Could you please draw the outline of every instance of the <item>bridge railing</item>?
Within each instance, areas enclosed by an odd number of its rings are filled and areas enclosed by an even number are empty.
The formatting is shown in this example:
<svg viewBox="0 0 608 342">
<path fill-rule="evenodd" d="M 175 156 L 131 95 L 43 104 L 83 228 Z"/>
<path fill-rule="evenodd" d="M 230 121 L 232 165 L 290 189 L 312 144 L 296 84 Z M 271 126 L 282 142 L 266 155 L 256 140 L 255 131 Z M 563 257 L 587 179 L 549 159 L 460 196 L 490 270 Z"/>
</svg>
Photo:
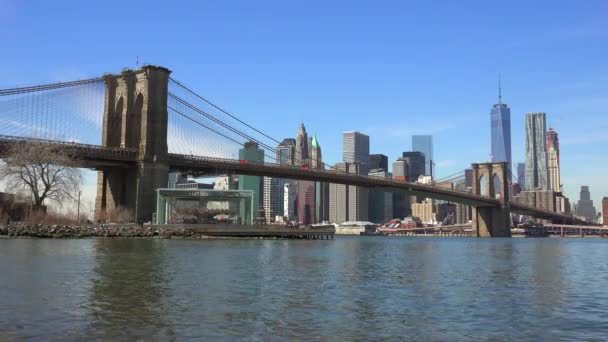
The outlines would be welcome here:
<svg viewBox="0 0 608 342">
<path fill-rule="evenodd" d="M 136 161 L 138 152 L 137 149 L 116 147 L 106 147 L 98 145 L 70 142 L 33 138 L 27 138 L 3 135 L 0 135 L 0 145 L 13 145 L 23 143 L 44 145 L 58 147 L 60 146 L 65 149 L 67 153 L 75 155 L 79 157 L 85 156 L 94 158 L 99 157 L 110 157 L 113 159 L 127 161 Z"/>
</svg>

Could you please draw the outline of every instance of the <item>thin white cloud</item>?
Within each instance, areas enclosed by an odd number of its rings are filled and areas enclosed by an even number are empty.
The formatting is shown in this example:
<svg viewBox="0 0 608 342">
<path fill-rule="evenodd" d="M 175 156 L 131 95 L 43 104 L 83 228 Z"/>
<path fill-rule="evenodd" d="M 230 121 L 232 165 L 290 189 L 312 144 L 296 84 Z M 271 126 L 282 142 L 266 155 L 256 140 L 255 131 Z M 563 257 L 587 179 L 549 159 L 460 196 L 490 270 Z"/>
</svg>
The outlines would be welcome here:
<svg viewBox="0 0 608 342">
<path fill-rule="evenodd" d="M 437 162 L 436 163 L 436 167 L 438 167 L 442 168 L 455 166 L 457 163 L 457 161 L 453 160 L 441 160 Z"/>
</svg>

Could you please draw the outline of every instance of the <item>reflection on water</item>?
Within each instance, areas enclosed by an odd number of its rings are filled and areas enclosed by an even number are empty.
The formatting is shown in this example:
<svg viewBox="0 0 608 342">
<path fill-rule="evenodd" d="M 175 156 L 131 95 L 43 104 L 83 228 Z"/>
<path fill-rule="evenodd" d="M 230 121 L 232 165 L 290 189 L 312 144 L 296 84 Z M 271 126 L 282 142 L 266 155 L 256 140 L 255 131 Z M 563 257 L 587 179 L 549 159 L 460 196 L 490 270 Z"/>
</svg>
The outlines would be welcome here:
<svg viewBox="0 0 608 342">
<path fill-rule="evenodd" d="M 100 332 L 104 336 L 155 336 L 171 336 L 170 319 L 163 314 L 166 310 L 164 300 L 169 289 L 168 279 L 165 274 L 165 269 L 169 261 L 164 252 L 165 241 L 159 240 L 113 239 L 99 239 L 94 242 L 95 253 L 95 265 L 93 269 L 95 273 L 90 292 L 90 309 L 94 318 L 90 333 L 95 334 Z"/>
<path fill-rule="evenodd" d="M 608 241 L 601 239 L 512 239 L 341 237 L 331 241 L 211 240 L 145 240 L 131 239 L 63 240 L 0 240 L 0 341 L 14 338 L 39 339 L 163 340 L 242 339 L 251 340 L 350 340 L 373 339 L 446 340 L 489 339 L 602 339 L 608 336 L 605 309 L 608 304 Z"/>
</svg>

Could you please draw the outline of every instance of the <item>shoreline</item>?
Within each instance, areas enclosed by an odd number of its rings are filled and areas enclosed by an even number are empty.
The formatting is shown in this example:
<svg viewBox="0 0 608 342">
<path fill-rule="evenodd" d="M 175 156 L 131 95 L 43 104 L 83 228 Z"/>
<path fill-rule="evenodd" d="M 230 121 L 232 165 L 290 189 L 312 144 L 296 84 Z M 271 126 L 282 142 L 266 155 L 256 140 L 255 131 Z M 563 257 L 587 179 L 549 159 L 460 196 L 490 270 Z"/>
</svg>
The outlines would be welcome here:
<svg viewBox="0 0 608 342">
<path fill-rule="evenodd" d="M 59 225 L 14 223 L 7 225 L 0 225 L 0 238 L 4 239 L 15 238 L 58 239 L 103 238 L 183 239 L 312 239 L 316 240 L 329 239 L 333 237 L 334 232 L 324 228 L 317 228 L 311 227 L 303 229 L 297 229 L 264 225 L 258 226 L 212 225 L 147 225 L 125 224 L 115 224 Z"/>
<path fill-rule="evenodd" d="M 178 238 L 209 239 L 216 238 L 190 230 L 184 228 L 172 229 L 166 229 L 155 226 L 123 225 L 111 225 L 107 226 L 95 225 L 62 225 L 30 224 L 18 223 L 0 226 L 0 238 L 6 239 L 11 238 L 59 239 L 103 238 L 155 238 L 159 239 Z"/>
</svg>

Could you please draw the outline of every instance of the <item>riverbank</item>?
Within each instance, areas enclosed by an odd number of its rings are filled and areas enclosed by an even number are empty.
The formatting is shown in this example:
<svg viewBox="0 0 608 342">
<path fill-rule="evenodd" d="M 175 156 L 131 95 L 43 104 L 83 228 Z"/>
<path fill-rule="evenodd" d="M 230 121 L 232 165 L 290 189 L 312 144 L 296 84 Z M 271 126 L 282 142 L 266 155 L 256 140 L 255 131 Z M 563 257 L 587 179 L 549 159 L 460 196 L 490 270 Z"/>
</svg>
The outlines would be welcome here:
<svg viewBox="0 0 608 342">
<path fill-rule="evenodd" d="M 165 229 L 155 226 L 123 225 L 60 225 L 28 224 L 17 223 L 8 225 L 0 226 L 0 236 L 5 237 L 57 238 L 59 239 L 64 238 L 209 238 L 208 236 L 185 228 L 169 229 Z"/>
<path fill-rule="evenodd" d="M 120 225 L 116 224 L 104 225 L 97 224 L 85 225 L 58 225 L 14 223 L 9 225 L 0 226 L 0 238 L 22 237 L 37 238 L 71 239 L 78 238 L 184 238 L 199 239 L 222 238 L 265 238 L 296 239 L 333 239 L 334 229 L 328 227 L 288 228 L 279 226 L 267 225 L 228 225 L 224 224 L 216 225 L 144 225 L 126 224 Z"/>
</svg>

